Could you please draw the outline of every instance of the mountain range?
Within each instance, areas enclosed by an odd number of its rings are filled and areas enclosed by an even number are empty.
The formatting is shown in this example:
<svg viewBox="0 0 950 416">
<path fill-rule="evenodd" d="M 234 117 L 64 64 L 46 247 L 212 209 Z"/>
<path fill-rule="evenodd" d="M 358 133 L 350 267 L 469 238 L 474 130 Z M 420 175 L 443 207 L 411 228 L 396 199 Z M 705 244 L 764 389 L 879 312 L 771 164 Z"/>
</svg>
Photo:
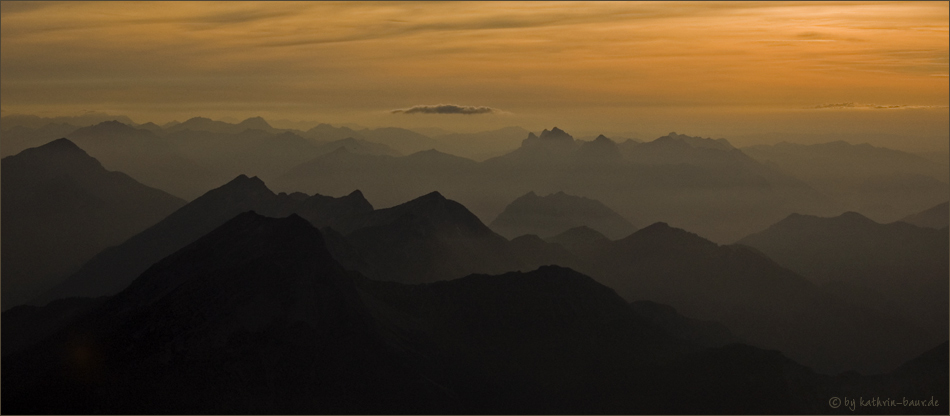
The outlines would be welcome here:
<svg viewBox="0 0 950 416">
<path fill-rule="evenodd" d="M 834 377 L 817 374 L 776 352 L 734 343 L 710 349 L 675 335 L 701 332 L 710 327 L 680 317 L 659 305 L 627 303 L 610 289 L 577 272 L 556 266 L 499 275 L 472 275 L 455 280 L 413 285 L 371 280 L 343 269 L 330 253 L 320 231 L 298 215 L 275 219 L 246 211 L 151 266 L 126 289 L 77 315 L 49 337 L 3 358 L 3 413 L 478 413 L 826 413 L 827 397 L 845 391 L 868 394 L 884 382 L 914 397 L 929 393 L 939 380 L 920 388 L 914 382 L 927 379 L 935 363 L 947 362 L 945 343 L 910 360 L 893 373 L 870 377 L 850 374 Z"/>
<path fill-rule="evenodd" d="M 157 189 L 143 185 L 123 173 L 108 170 L 68 139 L 60 139 L 2 159 L 2 216 L 4 220 L 2 231 L 2 302 L 4 310 L 26 302 L 58 284 L 64 276 L 75 271 L 85 262 L 102 250 L 138 233 L 184 205 L 184 201 Z"/>
</svg>

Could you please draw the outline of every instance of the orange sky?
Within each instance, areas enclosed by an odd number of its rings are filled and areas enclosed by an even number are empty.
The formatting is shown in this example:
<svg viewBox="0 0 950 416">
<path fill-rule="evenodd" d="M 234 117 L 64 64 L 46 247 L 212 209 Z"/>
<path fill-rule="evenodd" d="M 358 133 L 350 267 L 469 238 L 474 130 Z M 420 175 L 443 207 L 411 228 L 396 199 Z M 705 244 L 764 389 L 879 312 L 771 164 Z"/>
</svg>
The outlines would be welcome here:
<svg viewBox="0 0 950 416">
<path fill-rule="evenodd" d="M 645 139 L 670 131 L 754 142 L 754 134 L 774 132 L 882 133 L 907 136 L 891 147 L 947 149 L 948 145 L 948 2 L 906 3 L 457 3 L 3 3 L 0 15 L 0 101 L 4 114 L 71 115 L 90 110 L 129 115 L 138 122 L 181 120 L 198 115 L 231 120 L 260 114 L 266 118 L 367 125 L 430 126 L 467 130 L 517 125 L 534 130 L 555 125 L 576 132 L 633 132 Z M 492 107 L 495 114 L 467 115 L 392 114 L 391 110 L 442 103 Z M 843 102 L 854 105 L 814 108 Z"/>
</svg>

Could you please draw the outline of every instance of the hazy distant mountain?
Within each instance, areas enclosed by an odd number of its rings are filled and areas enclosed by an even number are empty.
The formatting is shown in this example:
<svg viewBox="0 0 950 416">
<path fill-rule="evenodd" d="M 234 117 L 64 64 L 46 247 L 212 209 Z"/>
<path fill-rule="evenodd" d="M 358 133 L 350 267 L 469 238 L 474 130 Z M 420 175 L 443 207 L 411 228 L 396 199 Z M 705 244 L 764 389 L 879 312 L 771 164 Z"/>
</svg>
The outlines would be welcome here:
<svg viewBox="0 0 950 416">
<path fill-rule="evenodd" d="M 707 350 L 674 334 L 692 337 L 716 326 L 687 319 L 659 304 L 628 304 L 612 290 L 570 269 L 549 266 L 527 273 L 472 275 L 457 280 L 415 285 L 374 281 L 344 272 L 329 253 L 321 233 L 300 217 L 269 219 L 252 212 L 241 214 L 151 267 L 128 288 L 77 317 L 60 330 L 26 350 L 3 357 L 3 413 L 307 413 L 526 414 L 549 413 L 619 414 L 660 413 L 823 413 L 832 394 L 901 391 L 915 398 L 928 389 L 928 374 L 920 374 L 921 363 L 946 361 L 946 348 L 921 355 L 893 374 L 876 378 L 855 376 L 845 379 L 818 375 L 778 353 L 737 344 Z M 870 389 L 887 382 L 888 390 Z M 947 373 L 944 365 L 930 374 Z M 933 393 L 944 401 L 946 392 Z"/>
<path fill-rule="evenodd" d="M 361 130 L 357 132 L 364 138 L 369 141 L 386 145 L 403 154 L 410 154 L 416 152 L 433 149 L 439 147 L 439 142 L 429 137 L 410 130 L 392 127 L 385 127 L 383 128 Z"/>
<path fill-rule="evenodd" d="M 557 235 L 545 239 L 546 242 L 557 244 L 563 247 L 573 254 L 586 258 L 591 254 L 610 246 L 610 240 L 605 236 L 597 231 L 585 226 L 579 226 L 565 231 Z"/>
<path fill-rule="evenodd" d="M 463 204 L 486 223 L 496 218 L 510 202 L 530 191 L 545 193 L 563 192 L 593 198 L 609 206 L 623 216 L 645 222 L 666 221 L 698 232 L 717 241 L 730 242 L 763 228 L 795 211 L 825 214 L 833 209 L 828 200 L 803 183 L 758 163 L 737 151 L 701 148 L 695 151 L 697 160 L 713 160 L 693 163 L 683 158 L 660 164 L 638 163 L 610 156 L 614 144 L 605 138 L 598 143 L 576 141 L 560 129 L 542 132 L 542 137 L 531 134 L 520 148 L 506 155 L 477 162 L 439 152 L 431 152 L 399 158 L 358 154 L 351 151 L 335 151 L 294 167 L 270 183 L 278 190 L 336 194 L 359 188 L 375 206 L 392 206 L 434 190 Z"/>
<path fill-rule="evenodd" d="M 241 175 L 223 186 L 212 190 L 184 206 L 156 224 L 116 246 L 101 252 L 61 284 L 38 299 L 39 303 L 67 297 L 111 295 L 123 289 L 152 264 L 186 245 L 240 213 L 252 210 L 271 216 L 284 216 L 294 213 L 302 216 L 318 227 L 336 224 L 361 213 L 372 211 L 372 207 L 357 190 L 346 197 L 334 198 L 320 195 L 308 196 L 304 194 L 275 194 L 258 178 Z"/>
<path fill-rule="evenodd" d="M 328 142 L 346 139 L 346 138 L 365 139 L 361 134 L 347 127 L 334 127 L 329 124 L 322 123 L 306 131 L 304 136 L 319 141 Z"/>
<path fill-rule="evenodd" d="M 525 234 L 534 234 L 545 238 L 554 236 L 575 227 L 586 226 L 615 239 L 625 237 L 637 229 L 634 225 L 600 202 L 592 199 L 570 195 L 560 192 L 544 196 L 538 196 L 532 191 L 514 200 L 489 226 L 500 234 L 509 238 Z"/>
<path fill-rule="evenodd" d="M 258 130 L 270 133 L 280 133 L 282 130 L 274 128 L 261 117 L 253 117 L 236 124 L 213 120 L 208 118 L 200 117 L 195 117 L 183 122 L 172 125 L 165 128 L 165 132 L 172 133 L 179 132 L 188 130 L 218 133 L 225 133 L 234 134 L 243 132 L 246 130 Z"/>
<path fill-rule="evenodd" d="M 512 151 L 518 148 L 522 140 L 529 132 L 520 127 L 506 127 L 501 129 L 471 133 L 458 133 L 429 135 L 439 142 L 435 149 L 448 153 L 480 161 Z"/>
<path fill-rule="evenodd" d="M 906 217 L 900 220 L 900 221 L 919 226 L 920 227 L 940 229 L 948 227 L 948 217 L 950 217 L 950 203 L 944 202 L 924 211 Z"/>
<path fill-rule="evenodd" d="M 115 120 L 124 124 L 131 125 L 136 124 L 126 116 L 120 115 L 110 115 L 106 113 L 90 111 L 78 116 L 42 117 L 31 115 L 12 114 L 0 118 L 0 124 L 5 129 L 20 126 L 35 129 L 41 128 L 49 124 L 67 124 L 79 127 L 84 127 Z"/>
<path fill-rule="evenodd" d="M 614 289 L 627 300 L 649 300 L 670 305 L 687 317 L 712 320 L 726 325 L 737 336 L 753 345 L 780 350 L 792 358 L 822 372 L 838 372 L 850 369 L 866 372 L 886 371 L 914 356 L 946 336 L 936 336 L 916 327 L 908 320 L 850 304 L 825 291 L 794 272 L 780 266 L 759 252 L 744 246 L 720 246 L 691 233 L 658 222 L 612 243 L 584 259 L 593 267 L 592 276 Z M 875 322 L 875 326 L 865 326 L 862 322 Z"/>
<path fill-rule="evenodd" d="M 485 162 L 490 164 L 533 163 L 543 163 L 562 162 L 568 160 L 575 151 L 581 146 L 581 142 L 576 140 L 569 134 L 559 128 L 555 127 L 550 130 L 545 129 L 538 136 L 531 132 L 522 142 L 520 147 L 511 152 L 501 156 L 489 159 Z"/>
<path fill-rule="evenodd" d="M 376 210 L 356 217 L 336 227 L 366 258 L 379 272 L 374 278 L 412 283 L 454 279 L 473 273 L 500 273 L 518 269 L 518 263 L 508 246 L 508 241 L 493 232 L 461 204 L 447 199 L 436 191 L 392 208 Z"/>
<path fill-rule="evenodd" d="M 25 126 L 18 125 L 10 127 L 4 125 L 2 130 L 0 130 L 0 157 L 4 157 L 16 154 L 28 148 L 36 147 L 65 136 L 79 128 L 73 125 L 64 123 L 51 123 L 43 126 L 34 128 Z"/>
<path fill-rule="evenodd" d="M 67 137 L 103 163 L 106 168 L 124 172 L 141 182 L 189 200 L 212 188 L 220 179 L 216 178 L 212 171 L 199 165 L 185 156 L 172 142 L 147 130 L 138 129 L 116 121 L 109 121 L 92 126 L 82 128 L 70 133 Z"/>
<path fill-rule="evenodd" d="M 389 146 L 368 141 L 363 139 L 358 139 L 350 137 L 344 139 L 336 140 L 326 143 L 320 144 L 318 148 L 321 155 L 335 151 L 342 147 L 349 152 L 357 154 L 397 156 L 403 155 Z"/>
<path fill-rule="evenodd" d="M 2 305 L 7 309 L 27 301 L 58 284 L 65 275 L 73 272 L 102 249 L 118 243 L 150 226 L 183 205 L 184 201 L 162 191 L 142 185 L 123 173 L 106 170 L 99 162 L 67 139 L 60 139 L 2 159 L 2 215 L 4 222 L 2 229 Z"/>
<path fill-rule="evenodd" d="M 821 218 L 812 216 L 792 215 L 763 231 L 744 238 L 739 242 L 756 248 L 783 265 L 855 302 L 890 313 L 897 313 L 946 338 L 948 322 L 948 278 L 950 274 L 949 237 L 946 228 L 939 230 L 918 227 L 905 223 L 879 224 L 857 213 L 849 212 L 833 218 Z"/>
<path fill-rule="evenodd" d="M 311 193 L 338 194 L 359 188 L 377 206 L 393 206 L 435 190 L 445 190 L 446 195 L 456 195 L 461 186 L 468 191 L 462 194 L 471 194 L 473 190 L 490 188 L 493 184 L 482 180 L 478 171 L 478 164 L 471 160 L 432 150 L 424 151 L 400 157 L 368 154 L 351 151 L 344 146 L 292 168 L 271 182 L 275 189 L 286 191 L 301 191 Z"/>
<path fill-rule="evenodd" d="M 942 165 L 916 155 L 900 151 L 863 144 L 853 145 L 842 141 L 821 144 L 807 145 L 784 143 L 746 147 L 742 151 L 759 161 L 771 165 L 806 182 L 816 189 L 839 200 L 844 209 L 857 211 L 879 222 L 891 222 L 899 219 L 910 213 L 920 211 L 946 200 L 950 194 L 950 187 L 947 183 L 950 170 L 946 164 Z"/>
<path fill-rule="evenodd" d="M 615 163 L 620 162 L 623 158 L 620 148 L 614 141 L 602 135 L 591 141 L 583 142 L 576 152 L 576 159 L 581 162 L 592 163 Z"/>
<path fill-rule="evenodd" d="M 322 148 L 320 144 L 291 132 L 274 132 L 257 129 L 246 129 L 236 133 L 219 133 L 187 130 L 167 135 L 167 139 L 177 147 L 186 156 L 210 171 L 222 182 L 241 174 L 260 176 L 268 180 L 285 172 L 288 168 L 299 164 L 327 151 Z"/>
</svg>

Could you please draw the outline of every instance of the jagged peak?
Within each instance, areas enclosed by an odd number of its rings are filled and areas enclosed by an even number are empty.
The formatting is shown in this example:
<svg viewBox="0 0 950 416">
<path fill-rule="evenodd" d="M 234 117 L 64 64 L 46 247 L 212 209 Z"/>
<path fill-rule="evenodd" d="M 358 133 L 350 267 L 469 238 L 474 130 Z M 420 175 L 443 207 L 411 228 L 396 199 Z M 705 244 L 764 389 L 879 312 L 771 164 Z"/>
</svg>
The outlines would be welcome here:
<svg viewBox="0 0 950 416">
<path fill-rule="evenodd" d="M 535 133 L 531 132 L 530 131 L 526 140 L 535 140 L 539 138 Z M 547 131 L 546 129 L 545 131 Z"/>
<path fill-rule="evenodd" d="M 575 139 L 571 135 L 560 129 L 554 126 L 551 131 L 547 130 L 542 131 L 540 138 L 542 140 L 562 140 L 566 141 L 568 140 L 572 141 Z"/>
<path fill-rule="evenodd" d="M 604 135 L 603 134 L 600 134 L 592 141 L 597 142 L 609 142 L 613 143 L 613 140 L 612 140 Z"/>
</svg>

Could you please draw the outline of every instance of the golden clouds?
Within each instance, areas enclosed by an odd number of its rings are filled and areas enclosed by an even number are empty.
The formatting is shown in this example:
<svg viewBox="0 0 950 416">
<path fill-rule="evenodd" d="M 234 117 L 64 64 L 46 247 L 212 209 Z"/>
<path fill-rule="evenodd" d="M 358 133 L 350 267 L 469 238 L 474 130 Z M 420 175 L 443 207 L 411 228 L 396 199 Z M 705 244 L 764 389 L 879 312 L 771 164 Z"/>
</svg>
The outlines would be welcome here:
<svg viewBox="0 0 950 416">
<path fill-rule="evenodd" d="M 521 3 L 517 2 L 383 3 L 276 3 L 106 2 L 102 3 L 3 3 L 1 32 L 3 109 L 51 106 L 145 110 L 149 108 L 246 109 L 253 114 L 275 112 L 359 114 L 426 103 L 459 102 L 508 109 L 519 115 L 561 109 L 585 117 L 601 112 L 587 109 L 680 106 L 768 106 L 794 108 L 831 102 L 881 102 L 924 106 L 947 105 L 948 40 L 948 3 L 650 3 Z"/>
</svg>

